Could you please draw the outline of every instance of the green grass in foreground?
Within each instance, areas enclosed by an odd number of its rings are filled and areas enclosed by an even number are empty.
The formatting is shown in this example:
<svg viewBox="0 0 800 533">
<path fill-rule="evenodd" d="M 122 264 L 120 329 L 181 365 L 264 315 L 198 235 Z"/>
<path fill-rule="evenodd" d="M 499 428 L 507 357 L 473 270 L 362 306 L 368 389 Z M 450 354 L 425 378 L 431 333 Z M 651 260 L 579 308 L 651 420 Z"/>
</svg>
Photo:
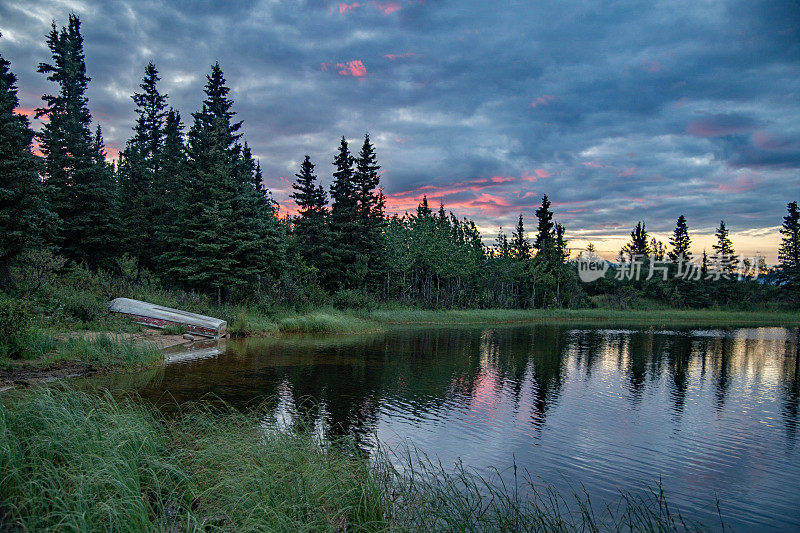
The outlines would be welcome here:
<svg viewBox="0 0 800 533">
<path fill-rule="evenodd" d="M 312 433 L 301 428 L 288 431 L 265 430 L 257 415 L 245 415 L 228 409 L 194 408 L 169 419 L 142 405 L 62 388 L 37 389 L 0 405 L 0 522 L 14 530 L 144 531 L 255 530 L 292 531 L 398 531 L 421 530 L 460 531 L 677 531 L 702 529 L 685 523 L 658 490 L 638 497 L 623 493 L 611 506 L 594 508 L 584 494 L 567 496 L 520 481 L 510 488 L 461 468 L 449 473 L 428 460 L 401 475 L 384 454 L 368 460 L 348 440 L 322 443 Z"/>
</svg>

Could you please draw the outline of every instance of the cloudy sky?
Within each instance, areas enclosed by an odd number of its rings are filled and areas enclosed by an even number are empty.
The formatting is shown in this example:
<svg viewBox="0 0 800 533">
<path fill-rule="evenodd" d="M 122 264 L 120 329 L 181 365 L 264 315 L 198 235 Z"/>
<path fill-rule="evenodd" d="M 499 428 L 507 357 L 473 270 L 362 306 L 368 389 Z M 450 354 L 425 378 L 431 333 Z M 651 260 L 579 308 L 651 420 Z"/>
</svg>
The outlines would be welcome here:
<svg viewBox="0 0 800 533">
<path fill-rule="evenodd" d="M 265 170 L 265 180 L 286 213 L 292 211 L 288 185 L 304 154 L 310 154 L 324 182 L 329 184 L 333 155 L 341 135 L 358 144 L 366 131 L 375 141 L 390 211 L 412 210 L 423 194 L 461 215 L 473 217 L 488 237 L 501 225 L 510 230 L 520 212 L 530 220 L 542 193 L 548 193 L 575 249 L 591 241 L 612 257 L 638 219 L 665 240 L 679 214 L 687 215 L 697 252 L 710 245 L 713 228 L 724 218 L 741 253 L 763 252 L 773 261 L 779 240 L 777 230 L 789 201 L 800 199 L 800 3 L 793 0 L 600 1 L 596 0 L 479 1 L 475 0 L 356 0 L 346 3 L 321 0 L 201 1 L 171 2 L 96 0 L 26 1 L 0 2 L 0 51 L 18 75 L 22 112 L 40 105 L 42 91 L 53 91 L 35 66 L 49 58 L 44 39 L 52 20 L 64 25 L 71 11 L 83 21 L 91 112 L 102 125 L 111 156 L 124 146 L 134 118 L 131 96 L 148 61 L 154 61 L 163 76 L 161 87 L 187 123 L 200 105 L 205 77 L 214 61 L 221 62 L 247 139 Z"/>
</svg>

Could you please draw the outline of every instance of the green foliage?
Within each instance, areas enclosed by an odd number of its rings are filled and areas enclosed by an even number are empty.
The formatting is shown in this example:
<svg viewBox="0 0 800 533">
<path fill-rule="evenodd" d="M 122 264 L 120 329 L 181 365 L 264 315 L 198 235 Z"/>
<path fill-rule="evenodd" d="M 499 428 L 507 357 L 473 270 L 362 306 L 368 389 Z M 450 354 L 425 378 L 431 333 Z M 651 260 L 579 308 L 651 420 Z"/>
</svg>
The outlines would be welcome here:
<svg viewBox="0 0 800 533">
<path fill-rule="evenodd" d="M 163 356 L 157 346 L 151 343 L 135 343 L 125 337 L 114 337 L 104 334 L 82 337 L 72 337 L 57 346 L 57 351 L 51 359 L 55 361 L 63 360 L 80 362 L 91 366 L 111 369 L 120 368 L 136 368 L 149 366 L 162 361 Z"/>
<path fill-rule="evenodd" d="M 285 241 L 275 215 L 274 203 L 259 185 L 261 172 L 252 158 L 249 148 L 239 142 L 241 122 L 234 122 L 233 102 L 228 97 L 229 90 L 219 64 L 214 64 L 208 76 L 202 110 L 193 114 L 194 123 L 189 132 L 188 154 L 188 173 L 186 182 L 177 195 L 176 220 L 169 237 L 168 250 L 161 257 L 167 276 L 177 285 L 216 294 L 219 304 L 223 292 L 257 281 L 259 277 L 279 274 L 284 264 Z"/>
<path fill-rule="evenodd" d="M 368 295 L 361 291 L 348 290 L 344 289 L 338 291 L 332 295 L 331 301 L 334 307 L 338 309 L 374 309 L 377 303 Z"/>
<path fill-rule="evenodd" d="M 650 254 L 652 250 L 650 245 L 648 233 L 644 223 L 640 221 L 634 228 L 631 233 L 631 239 L 629 243 L 624 246 L 620 252 L 620 255 L 627 255 L 628 259 L 632 261 L 636 258 L 641 258 Z"/>
<path fill-rule="evenodd" d="M 142 92 L 134 93 L 132 98 L 136 106 L 137 117 L 133 137 L 129 140 L 120 158 L 119 175 L 121 201 L 125 206 L 122 216 L 124 250 L 136 257 L 140 266 L 152 269 L 156 267 L 156 258 L 165 251 L 159 235 L 158 226 L 164 223 L 165 209 L 165 182 L 168 178 L 163 174 L 162 163 L 167 112 L 166 95 L 159 92 L 157 85 L 160 78 L 155 65 L 151 62 L 146 67 L 140 87 Z"/>
<path fill-rule="evenodd" d="M 9 62 L 0 55 L 0 287 L 6 288 L 13 284 L 10 267 L 26 251 L 38 248 L 52 237 L 55 221 L 55 217 L 49 208 L 38 174 L 40 166 L 31 149 L 34 132 L 30 129 L 28 117 L 14 112 L 18 104 L 16 77 L 11 71 Z"/>
<path fill-rule="evenodd" d="M 0 358 L 21 359 L 26 350 L 26 346 L 33 326 L 33 318 L 27 304 L 21 300 L 8 298 L 0 294 Z"/>
<path fill-rule="evenodd" d="M 105 300 L 97 296 L 96 294 L 86 290 L 73 291 L 71 290 L 62 290 L 57 293 L 56 299 L 60 305 L 61 311 L 67 318 L 83 322 L 92 322 L 99 319 L 108 314 L 107 304 Z"/>
<path fill-rule="evenodd" d="M 278 321 L 278 330 L 285 333 L 357 333 L 382 330 L 380 326 L 374 322 L 341 312 L 320 311 L 307 314 L 284 318 Z"/>
<path fill-rule="evenodd" d="M 779 278 L 787 289 L 794 292 L 800 292 L 800 210 L 798 207 L 798 201 L 787 204 L 787 214 L 784 218 L 780 232 L 783 236 L 779 250 L 780 271 Z"/>
<path fill-rule="evenodd" d="M 314 271 L 309 273 L 315 283 L 319 273 L 330 265 L 332 260 L 329 249 L 329 237 L 326 222 L 327 210 L 326 212 L 327 199 L 325 191 L 317 182 L 317 177 L 314 172 L 315 166 L 311 161 L 307 154 L 292 186 L 294 191 L 290 196 L 298 206 L 299 215 L 294 218 L 292 235 L 294 248 L 306 267 L 310 267 Z"/>
<path fill-rule="evenodd" d="M 670 239 L 670 245 L 673 249 L 668 253 L 671 260 L 676 261 L 680 258 L 688 259 L 691 254 L 690 247 L 691 243 L 691 239 L 688 232 L 688 227 L 686 219 L 684 215 L 680 215 L 676 223 L 676 227 Z"/>
<path fill-rule="evenodd" d="M 56 83 L 60 92 L 55 95 L 43 95 L 45 106 L 37 111 L 37 117 L 46 117 L 44 128 L 39 135 L 41 151 L 44 155 L 46 184 L 52 199 L 52 205 L 62 222 L 59 233 L 59 243 L 62 254 L 75 261 L 85 261 L 93 268 L 109 266 L 113 261 L 119 238 L 119 218 L 117 188 L 111 167 L 105 162 L 101 136 L 92 137 L 91 128 L 92 118 L 87 106 L 88 100 L 85 95 L 90 78 L 86 74 L 82 37 L 79 18 L 71 13 L 67 26 L 58 31 L 54 23 L 46 41 L 53 59 L 51 63 L 40 63 L 38 71 L 48 75 L 48 80 Z"/>
</svg>

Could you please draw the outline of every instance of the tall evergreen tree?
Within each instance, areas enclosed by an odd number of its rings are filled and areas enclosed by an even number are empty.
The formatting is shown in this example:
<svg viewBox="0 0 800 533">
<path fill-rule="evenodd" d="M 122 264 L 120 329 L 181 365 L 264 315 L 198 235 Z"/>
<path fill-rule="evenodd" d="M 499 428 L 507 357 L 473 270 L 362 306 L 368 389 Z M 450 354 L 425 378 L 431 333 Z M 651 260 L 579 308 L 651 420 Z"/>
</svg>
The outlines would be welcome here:
<svg viewBox="0 0 800 533">
<path fill-rule="evenodd" d="M 432 211 L 428 203 L 427 196 L 423 194 L 423 198 L 417 209 L 417 217 L 428 217 L 432 215 Z"/>
<path fill-rule="evenodd" d="M 691 240 L 688 231 L 688 227 L 686 219 L 684 215 L 680 215 L 676 222 L 676 226 L 670 239 L 670 245 L 672 249 L 669 253 L 669 258 L 673 261 L 677 261 L 681 258 L 688 260 L 691 254 L 690 250 Z"/>
<path fill-rule="evenodd" d="M 158 172 L 154 175 L 153 190 L 153 217 L 150 222 L 156 243 L 155 269 L 159 274 L 164 275 L 167 267 L 163 260 L 165 255 L 173 246 L 177 246 L 183 238 L 180 230 L 176 227 L 181 206 L 186 197 L 182 192 L 190 189 L 187 159 L 183 135 L 183 126 L 179 112 L 171 108 L 167 111 L 163 131 L 163 142 L 159 159 Z"/>
<path fill-rule="evenodd" d="M 360 237 L 358 233 L 360 227 L 358 221 L 358 191 L 354 177 L 354 159 L 350 153 L 346 139 L 342 136 L 338 152 L 333 161 L 335 169 L 330 190 L 331 206 L 329 221 L 329 234 L 331 241 L 331 253 L 334 259 L 331 269 L 327 272 L 326 285 L 330 290 L 355 287 L 358 280 L 357 269 L 357 263 L 360 251 L 359 246 Z"/>
<path fill-rule="evenodd" d="M 257 279 L 262 274 L 280 274 L 283 245 L 273 203 L 264 191 L 256 190 L 254 183 L 255 161 L 239 142 L 241 122 L 232 121 L 235 115 L 221 68 L 218 63 L 213 65 L 207 80 L 202 110 L 193 114 L 194 122 L 189 132 L 188 155 L 188 176 L 181 191 L 170 249 L 162 256 L 167 272 L 173 281 L 188 287 L 216 293 L 219 302 L 223 293 Z"/>
<path fill-rule="evenodd" d="M 105 164 L 99 147 L 93 140 L 90 128 L 92 120 L 85 94 L 90 79 L 86 73 L 80 22 L 77 16 L 70 14 L 68 25 L 58 30 L 54 22 L 47 39 L 53 63 L 40 63 L 37 71 L 48 75 L 48 80 L 57 83 L 59 94 L 42 96 L 45 106 L 37 110 L 37 117 L 46 117 L 46 122 L 39 136 L 41 149 L 45 159 L 45 176 L 53 207 L 61 220 L 59 236 L 59 243 L 64 254 L 74 261 L 85 261 L 93 267 L 110 265 L 117 253 L 119 236 L 117 187 L 111 169 Z"/>
<path fill-rule="evenodd" d="M 355 161 L 354 184 L 357 201 L 356 209 L 359 228 L 360 242 L 359 262 L 362 269 L 366 266 L 366 285 L 370 288 L 376 288 L 381 283 L 385 269 L 381 238 L 385 222 L 384 212 L 385 198 L 380 188 L 380 177 L 375 150 L 370 140 L 369 134 L 365 134 L 363 145 Z"/>
<path fill-rule="evenodd" d="M 297 250 L 307 265 L 312 266 L 320 270 L 330 265 L 328 246 L 328 240 L 326 232 L 327 196 L 322 186 L 317 183 L 318 179 L 315 173 L 315 166 L 307 154 L 301 165 L 295 181 L 292 185 L 294 191 L 290 196 L 298 206 L 299 214 L 293 221 L 294 228 L 293 233 L 295 237 Z"/>
<path fill-rule="evenodd" d="M 14 112 L 18 104 L 16 77 L 10 70 L 11 64 L 0 55 L 0 290 L 12 284 L 11 264 L 25 251 L 42 245 L 47 239 L 51 238 L 56 216 L 50 211 L 38 174 L 39 164 L 31 149 L 34 132 L 30 129 L 28 117 Z"/>
<path fill-rule="evenodd" d="M 735 269 L 736 263 L 734 256 L 735 254 L 731 239 L 729 237 L 729 231 L 722 220 L 715 234 L 717 241 L 712 247 L 716 261 L 723 271 L 731 272 Z"/>
<path fill-rule="evenodd" d="M 538 221 L 537 228 L 537 235 L 534 244 L 534 248 L 539 251 L 543 250 L 551 242 L 554 237 L 554 230 L 553 213 L 550 209 L 551 203 L 546 194 L 543 195 L 541 207 L 537 209 L 535 213 Z"/>
<path fill-rule="evenodd" d="M 518 222 L 512 234 L 512 239 L 511 246 L 514 257 L 520 261 L 525 261 L 531 258 L 532 248 L 530 243 L 525 235 L 523 216 L 519 214 Z"/>
<path fill-rule="evenodd" d="M 782 226 L 780 231 L 782 235 L 782 240 L 780 245 L 778 257 L 780 265 L 779 278 L 789 290 L 800 291 L 800 211 L 797 200 L 787 204 L 787 214 L 784 218 Z"/>
<path fill-rule="evenodd" d="M 634 228 L 631 233 L 631 241 L 622 248 L 621 252 L 629 257 L 632 261 L 635 256 L 643 257 L 648 255 L 651 251 L 648 234 L 644 223 L 640 221 Z"/>
<path fill-rule="evenodd" d="M 164 246 L 153 226 L 155 220 L 162 218 L 164 198 L 159 181 L 163 178 L 161 171 L 167 113 L 166 94 L 161 94 L 157 86 L 160 77 L 154 63 L 150 63 L 146 66 L 140 87 L 141 91 L 134 94 L 132 98 L 136 106 L 137 119 L 134 128 L 134 135 L 128 142 L 122 154 L 119 171 L 121 200 L 125 208 L 122 212 L 122 221 L 124 229 L 124 247 L 127 252 L 138 258 L 140 266 L 152 269 L 155 265 L 155 258 L 164 251 Z"/>
</svg>

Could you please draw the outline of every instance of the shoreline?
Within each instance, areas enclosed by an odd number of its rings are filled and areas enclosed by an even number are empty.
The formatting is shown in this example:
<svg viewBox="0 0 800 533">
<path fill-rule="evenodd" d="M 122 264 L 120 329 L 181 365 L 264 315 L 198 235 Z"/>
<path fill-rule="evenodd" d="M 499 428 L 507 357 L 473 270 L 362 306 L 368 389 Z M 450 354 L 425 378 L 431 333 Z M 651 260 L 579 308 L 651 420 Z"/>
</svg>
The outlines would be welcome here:
<svg viewBox="0 0 800 533">
<path fill-rule="evenodd" d="M 772 311 L 685 310 L 671 309 L 656 310 L 562 309 L 509 310 L 497 309 L 439 310 L 405 309 L 350 310 L 318 309 L 305 313 L 287 313 L 270 317 L 249 312 L 239 316 L 229 330 L 233 338 L 285 337 L 304 334 L 349 335 L 386 332 L 387 328 L 412 327 L 509 326 L 531 324 L 569 324 L 653 326 L 740 327 L 800 327 L 800 312 Z M 74 356 L 13 361 L 5 360 L 0 368 L 0 392 L 8 390 L 67 378 L 92 375 L 97 373 L 127 371 L 155 364 L 165 364 L 165 350 L 194 343 L 180 334 L 165 334 L 163 330 L 146 328 L 138 332 L 87 331 L 77 330 L 53 333 L 53 339 L 60 342 L 78 341 L 91 343 L 100 340 L 136 348 L 156 349 L 161 358 L 147 363 L 120 360 L 107 365 L 82 360 L 80 351 Z"/>
</svg>

